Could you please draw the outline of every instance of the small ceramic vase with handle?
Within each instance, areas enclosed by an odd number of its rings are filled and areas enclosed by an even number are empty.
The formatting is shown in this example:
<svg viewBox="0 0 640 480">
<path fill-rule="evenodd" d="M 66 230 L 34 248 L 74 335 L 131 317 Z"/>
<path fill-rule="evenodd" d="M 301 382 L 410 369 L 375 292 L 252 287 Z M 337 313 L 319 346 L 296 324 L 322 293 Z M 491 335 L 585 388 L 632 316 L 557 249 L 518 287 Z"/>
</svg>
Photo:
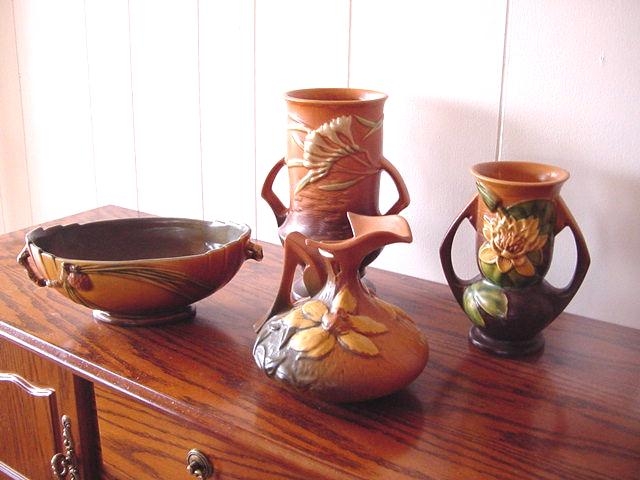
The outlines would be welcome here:
<svg viewBox="0 0 640 480">
<path fill-rule="evenodd" d="M 265 320 L 254 326 L 258 333 L 253 352 L 256 363 L 268 375 L 297 390 L 302 391 L 330 402 L 350 402 L 368 400 L 389 394 L 408 385 L 422 372 L 427 362 L 429 350 L 427 339 L 410 317 L 400 308 L 381 299 L 362 283 L 358 270 L 363 258 L 369 253 L 390 243 L 411 241 L 411 232 L 405 219 L 398 216 L 365 216 L 348 213 L 354 234 L 352 238 L 330 242 L 320 242 L 308 238 L 299 232 L 291 232 L 284 241 L 285 255 L 281 284 L 272 308 Z M 318 294 L 295 302 L 291 295 L 295 267 L 300 263 L 307 264 L 322 284 Z"/>
<path fill-rule="evenodd" d="M 441 245 L 440 255 L 445 277 L 455 297 L 473 324 L 469 333 L 470 342 L 475 346 L 501 356 L 518 356 L 534 353 L 544 346 L 541 331 L 564 310 L 579 289 L 590 265 L 590 257 L 585 240 L 576 222 L 559 193 L 562 185 L 570 177 L 568 172 L 555 166 L 529 162 L 501 161 L 476 164 L 471 170 L 476 182 L 478 193 L 452 223 Z M 577 260 L 573 277 L 567 286 L 559 288 L 550 285 L 544 278 L 551 264 L 555 236 L 565 227 L 569 228 L 575 240 Z M 465 218 L 470 221 L 476 232 L 476 259 L 480 274 L 472 280 L 462 280 L 455 272 L 451 256 L 452 245 L 456 233 Z"/>
</svg>

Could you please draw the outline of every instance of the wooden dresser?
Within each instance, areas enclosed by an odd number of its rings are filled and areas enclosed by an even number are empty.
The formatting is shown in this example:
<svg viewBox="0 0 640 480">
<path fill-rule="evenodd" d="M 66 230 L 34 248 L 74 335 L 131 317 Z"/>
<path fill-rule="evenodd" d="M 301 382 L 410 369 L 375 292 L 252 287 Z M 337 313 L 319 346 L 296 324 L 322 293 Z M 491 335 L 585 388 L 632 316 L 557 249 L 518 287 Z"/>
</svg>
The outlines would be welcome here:
<svg viewBox="0 0 640 480">
<path fill-rule="evenodd" d="M 0 478 L 52 479 L 50 460 L 57 452 L 59 467 L 64 467 L 66 447 L 72 446 L 81 479 L 181 479 L 198 478 L 187 471 L 187 454 L 194 448 L 212 464 L 215 479 L 640 479 L 640 331 L 563 313 L 545 332 L 546 346 L 541 355 L 519 360 L 498 359 L 469 346 L 466 338 L 470 324 L 445 285 L 369 268 L 369 275 L 380 297 L 401 307 L 413 317 L 430 339 L 431 355 L 426 369 L 409 388 L 386 398 L 362 404 L 330 405 L 284 389 L 256 368 L 251 352 L 255 336 L 250 325 L 265 315 L 276 293 L 281 271 L 282 247 L 263 243 L 265 257 L 261 263 L 246 262 L 230 284 L 197 305 L 197 317 L 192 321 L 160 327 L 123 328 L 94 321 L 88 309 L 74 304 L 51 289 L 36 287 L 15 260 L 24 243 L 24 231 L 0 236 Z M 137 213 L 116 207 L 104 207 L 52 223 L 64 223 L 133 216 Z M 199 456 L 189 457 L 197 471 Z"/>
</svg>

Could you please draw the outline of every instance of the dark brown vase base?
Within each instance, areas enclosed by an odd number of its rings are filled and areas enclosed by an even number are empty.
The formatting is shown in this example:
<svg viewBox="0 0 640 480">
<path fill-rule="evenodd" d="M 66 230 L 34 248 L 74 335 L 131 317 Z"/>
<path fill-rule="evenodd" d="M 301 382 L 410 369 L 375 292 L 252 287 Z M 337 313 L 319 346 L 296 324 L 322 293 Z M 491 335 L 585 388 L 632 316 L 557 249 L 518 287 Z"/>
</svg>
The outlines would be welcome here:
<svg viewBox="0 0 640 480">
<path fill-rule="evenodd" d="M 473 326 L 469 331 L 468 337 L 471 344 L 480 349 L 491 353 L 498 356 L 507 357 L 519 357 L 531 355 L 541 350 L 544 346 L 544 337 L 540 333 L 532 338 L 527 340 L 518 341 L 498 340 L 488 336 L 480 330 L 477 326 Z"/>
<path fill-rule="evenodd" d="M 114 325 L 129 327 L 142 326 L 153 326 L 179 322 L 188 320 L 194 317 L 196 310 L 195 306 L 192 305 L 168 312 L 160 312 L 156 314 L 151 314 L 143 316 L 122 316 L 98 310 L 93 310 L 93 316 L 96 320 Z"/>
</svg>

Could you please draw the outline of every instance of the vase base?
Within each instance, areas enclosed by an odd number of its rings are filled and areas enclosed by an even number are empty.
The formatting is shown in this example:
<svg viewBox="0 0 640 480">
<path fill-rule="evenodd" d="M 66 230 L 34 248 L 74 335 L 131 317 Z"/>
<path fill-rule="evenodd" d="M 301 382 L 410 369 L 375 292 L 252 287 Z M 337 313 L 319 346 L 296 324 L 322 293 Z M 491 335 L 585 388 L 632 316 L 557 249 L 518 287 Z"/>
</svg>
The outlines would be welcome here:
<svg viewBox="0 0 640 480">
<path fill-rule="evenodd" d="M 468 337 L 471 344 L 480 349 L 491 353 L 498 356 L 507 357 L 520 357 L 534 354 L 544 347 L 544 337 L 540 333 L 530 339 L 518 341 L 500 340 L 490 337 L 481 331 L 477 326 L 473 326 L 469 331 Z"/>
</svg>

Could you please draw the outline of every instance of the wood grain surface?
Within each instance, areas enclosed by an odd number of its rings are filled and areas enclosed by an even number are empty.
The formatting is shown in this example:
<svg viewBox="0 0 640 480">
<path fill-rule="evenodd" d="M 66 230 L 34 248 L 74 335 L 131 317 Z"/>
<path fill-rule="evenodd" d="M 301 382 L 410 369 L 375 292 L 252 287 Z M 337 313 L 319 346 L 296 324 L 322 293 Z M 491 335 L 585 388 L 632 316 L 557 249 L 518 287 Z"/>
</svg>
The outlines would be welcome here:
<svg viewBox="0 0 640 480">
<path fill-rule="evenodd" d="M 268 378 L 254 365 L 251 351 L 255 337 L 251 325 L 266 314 L 276 293 L 281 271 L 282 247 L 263 243 L 265 258 L 261 263 L 247 262 L 225 288 L 197 304 L 197 315 L 192 321 L 159 327 L 125 328 L 96 322 L 86 308 L 74 304 L 51 289 L 35 287 L 15 260 L 24 240 L 24 230 L 0 237 L 0 334 L 95 383 L 106 478 L 144 478 L 133 471 L 136 455 L 157 458 L 198 446 L 211 454 L 219 478 L 423 479 L 638 479 L 640 466 L 640 331 L 563 313 L 545 332 L 546 346 L 538 356 L 519 360 L 496 358 L 470 347 L 466 338 L 470 324 L 445 285 L 369 268 L 368 277 L 375 283 L 379 297 L 405 309 L 429 338 L 431 353 L 427 368 L 409 388 L 379 400 L 360 404 L 331 405 L 288 390 Z M 117 207 L 105 207 L 57 222 L 63 223 L 138 215 Z M 162 447 L 163 435 L 170 446 Z"/>
<path fill-rule="evenodd" d="M 73 444 L 75 463 L 81 478 L 97 478 L 100 466 L 97 422 L 95 417 L 94 394 L 93 384 L 73 374 L 68 370 L 0 336 L 0 479 L 8 466 L 12 470 L 7 474 L 9 478 L 21 478 L 16 472 L 30 479 L 50 479 L 52 474 L 51 460 L 54 455 L 67 453 L 63 435 L 62 415 L 70 418 L 70 437 Z"/>
</svg>

